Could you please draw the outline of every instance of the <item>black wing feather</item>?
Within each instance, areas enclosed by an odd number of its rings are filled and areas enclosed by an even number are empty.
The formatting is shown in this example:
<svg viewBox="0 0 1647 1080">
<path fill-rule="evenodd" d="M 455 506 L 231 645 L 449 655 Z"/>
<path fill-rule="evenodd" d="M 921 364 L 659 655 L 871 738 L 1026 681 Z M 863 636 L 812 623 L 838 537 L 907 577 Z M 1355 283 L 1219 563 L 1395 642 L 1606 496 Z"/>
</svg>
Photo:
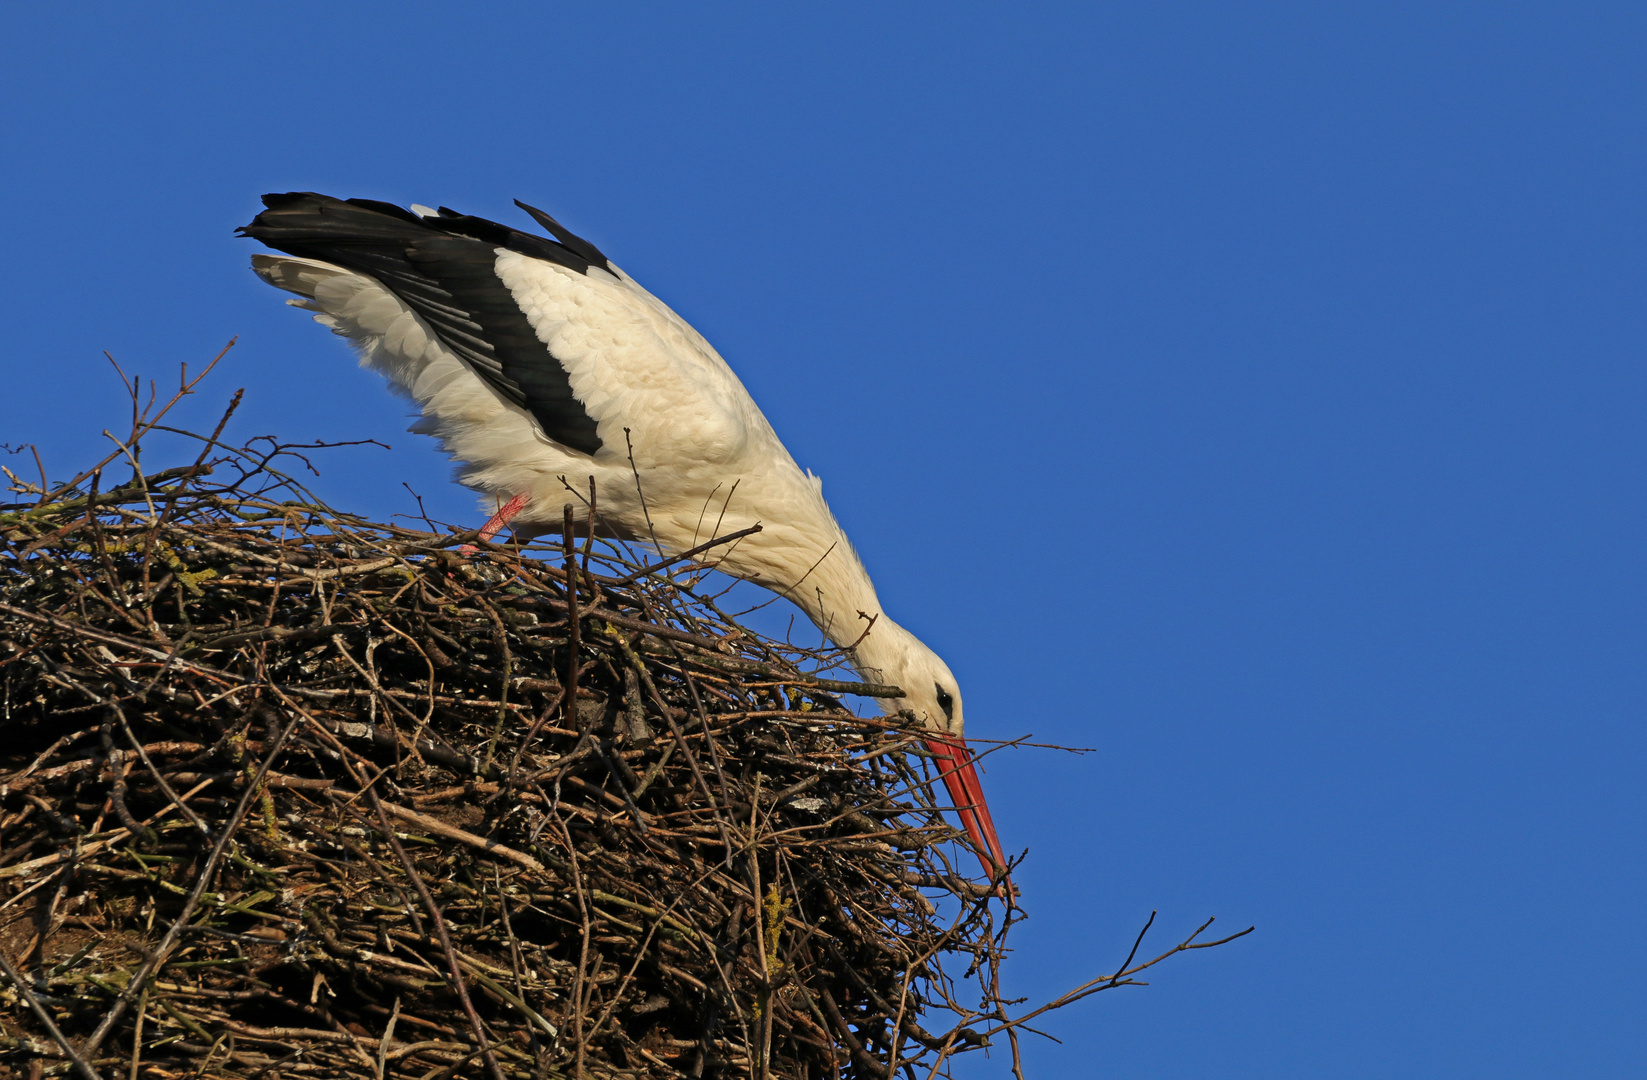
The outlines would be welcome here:
<svg viewBox="0 0 1647 1080">
<path fill-rule="evenodd" d="M 505 398 L 529 410 L 550 439 L 590 455 L 602 448 L 595 422 L 574 395 L 565 367 L 546 347 L 495 272 L 496 249 L 502 247 L 586 273 L 590 265 L 609 265 L 595 247 L 567 233 L 575 245 L 527 234 L 487 220 L 443 210 L 439 218 L 424 219 L 392 204 L 360 199 L 340 200 L 316 193 L 266 194 L 264 211 L 239 232 L 287 254 L 323 260 L 374 277 L 422 317 L 441 340 Z"/>
<path fill-rule="evenodd" d="M 592 244 L 567 230 L 555 219 L 546 213 L 517 199 L 515 205 L 529 214 L 564 246 L 593 265 L 599 265 L 611 271 L 616 270 L 607 258 Z"/>
</svg>

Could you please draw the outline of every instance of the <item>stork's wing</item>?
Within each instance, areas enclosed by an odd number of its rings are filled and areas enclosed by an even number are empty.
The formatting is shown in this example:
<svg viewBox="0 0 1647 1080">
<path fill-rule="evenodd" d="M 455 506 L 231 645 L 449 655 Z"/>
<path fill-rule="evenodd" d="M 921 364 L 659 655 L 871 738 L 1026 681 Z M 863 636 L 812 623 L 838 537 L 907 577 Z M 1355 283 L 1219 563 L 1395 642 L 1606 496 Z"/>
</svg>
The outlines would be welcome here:
<svg viewBox="0 0 1647 1080">
<path fill-rule="evenodd" d="M 506 399 L 528 410 L 551 440 L 591 455 L 603 448 L 595 418 L 574 391 L 567 363 L 547 345 L 495 270 L 500 248 L 582 275 L 594 267 L 609 273 L 610 264 L 594 246 L 570 234 L 542 212 L 528 211 L 560 238 L 558 242 L 443 209 L 439 217 L 422 218 L 393 204 L 361 199 L 341 200 L 309 192 L 265 195 L 265 210 L 240 232 L 288 254 L 324 261 L 377 279 L 421 317 L 447 347 Z"/>
</svg>

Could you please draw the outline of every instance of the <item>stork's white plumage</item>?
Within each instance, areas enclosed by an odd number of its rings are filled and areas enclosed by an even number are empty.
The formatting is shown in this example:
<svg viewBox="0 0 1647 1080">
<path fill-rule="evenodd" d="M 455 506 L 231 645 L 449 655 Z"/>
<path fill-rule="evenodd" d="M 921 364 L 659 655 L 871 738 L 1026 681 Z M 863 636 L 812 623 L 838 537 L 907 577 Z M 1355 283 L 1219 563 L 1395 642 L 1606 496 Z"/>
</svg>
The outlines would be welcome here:
<svg viewBox="0 0 1647 1080">
<path fill-rule="evenodd" d="M 242 232 L 287 255 L 254 255 L 253 268 L 267 282 L 304 298 L 296 303 L 357 347 L 364 365 L 376 369 L 423 410 L 414 430 L 433 435 L 459 464 L 458 478 L 502 509 L 486 526 L 487 539 L 506 523 L 523 535 L 559 530 L 566 503 L 586 522 L 583 505 L 568 492 L 596 486 L 602 527 L 678 554 L 707 539 L 706 528 L 728 533 L 760 524 L 763 530 L 726 547 L 718 568 L 788 596 L 836 644 L 853 648 L 855 666 L 867 677 L 900 687 L 907 696 L 882 703 L 889 712 L 908 708 L 936 734 L 929 744 L 970 837 L 1000 865 L 1005 863 L 963 734 L 962 700 L 949 667 L 916 637 L 884 615 L 869 577 L 822 496 L 820 480 L 798 467 L 733 371 L 699 333 L 589 245 L 542 212 L 521 204 L 554 240 L 454 212 L 294 192 L 264 197 L 266 208 Z"/>
</svg>

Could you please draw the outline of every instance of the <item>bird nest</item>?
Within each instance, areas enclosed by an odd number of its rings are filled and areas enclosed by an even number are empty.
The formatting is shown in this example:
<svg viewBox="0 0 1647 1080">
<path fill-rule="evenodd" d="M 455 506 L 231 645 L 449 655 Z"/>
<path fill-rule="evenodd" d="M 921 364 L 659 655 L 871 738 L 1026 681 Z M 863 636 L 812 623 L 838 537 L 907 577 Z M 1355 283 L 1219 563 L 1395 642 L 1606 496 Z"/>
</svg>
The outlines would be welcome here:
<svg viewBox="0 0 1647 1080">
<path fill-rule="evenodd" d="M 998 984 L 1006 930 L 1020 916 L 1006 890 L 962 872 L 975 858 L 930 795 L 934 771 L 913 721 L 858 717 L 841 699 L 896 690 L 818 676 L 841 658 L 764 639 L 723 615 L 684 562 L 650 565 L 585 535 L 551 550 L 464 549 L 476 536 L 374 523 L 326 507 L 274 466 L 297 451 L 268 442 L 228 449 L 214 434 L 196 462 L 102 489 L 102 466 L 64 485 L 15 483 L 28 497 L 0 512 L 0 731 L 0 1075 L 392 1078 L 610 1076 L 883 1077 L 931 1073 L 1017 1029 Z M 1052 1005 L 1134 981 L 1130 964 Z M 159 419 L 145 413 L 120 451 L 129 461 Z"/>
</svg>

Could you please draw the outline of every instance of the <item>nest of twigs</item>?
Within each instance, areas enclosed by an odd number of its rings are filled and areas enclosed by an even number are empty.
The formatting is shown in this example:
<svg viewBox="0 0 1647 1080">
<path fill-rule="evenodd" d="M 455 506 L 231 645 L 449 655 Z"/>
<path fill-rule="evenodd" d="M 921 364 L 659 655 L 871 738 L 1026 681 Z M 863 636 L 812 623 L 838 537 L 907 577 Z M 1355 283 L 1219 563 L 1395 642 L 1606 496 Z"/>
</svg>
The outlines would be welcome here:
<svg viewBox="0 0 1647 1080">
<path fill-rule="evenodd" d="M 19 484 L 29 497 L 0 510 L 0 964 L 4 971 L 0 1074 L 168 1077 L 726 1076 L 876 1077 L 934 1071 L 1011 1028 L 996 977 L 1014 910 L 966 872 L 976 862 L 931 799 L 927 753 L 904 721 L 858 717 L 840 699 L 892 690 L 813 675 L 840 658 L 768 641 L 725 618 L 682 563 L 650 567 L 585 535 L 549 551 L 461 550 L 474 536 L 372 523 L 327 508 L 269 465 L 290 447 L 225 448 L 213 437 L 196 463 L 102 490 L 99 469 L 58 486 Z"/>
</svg>

